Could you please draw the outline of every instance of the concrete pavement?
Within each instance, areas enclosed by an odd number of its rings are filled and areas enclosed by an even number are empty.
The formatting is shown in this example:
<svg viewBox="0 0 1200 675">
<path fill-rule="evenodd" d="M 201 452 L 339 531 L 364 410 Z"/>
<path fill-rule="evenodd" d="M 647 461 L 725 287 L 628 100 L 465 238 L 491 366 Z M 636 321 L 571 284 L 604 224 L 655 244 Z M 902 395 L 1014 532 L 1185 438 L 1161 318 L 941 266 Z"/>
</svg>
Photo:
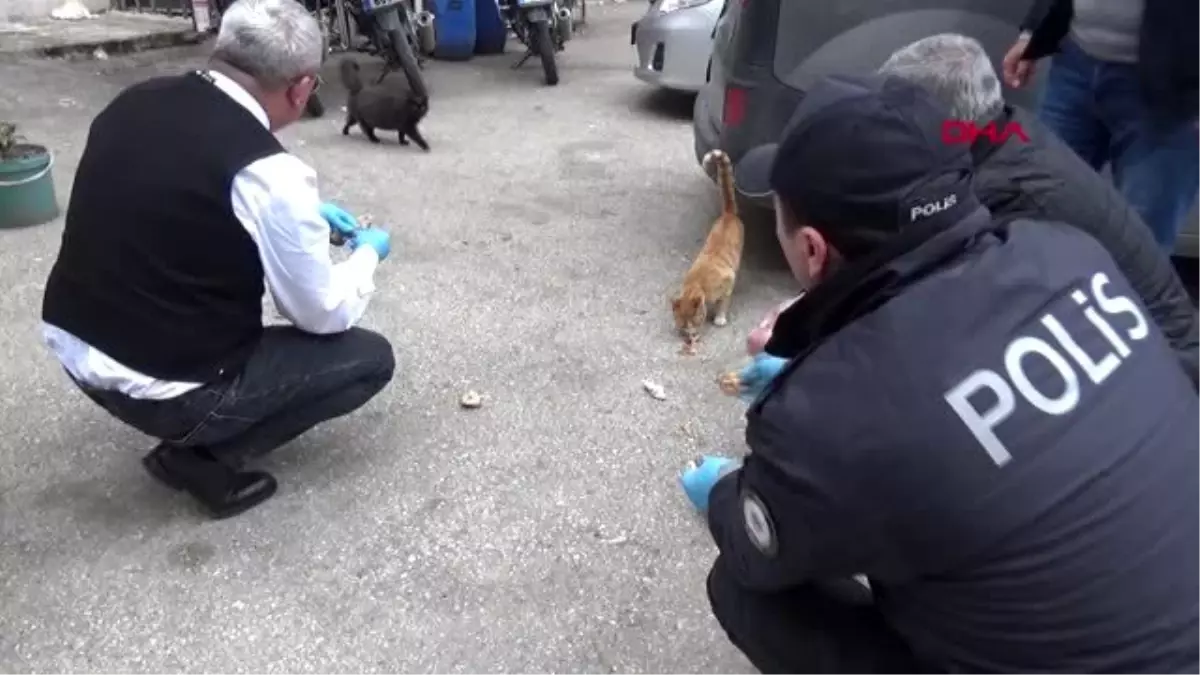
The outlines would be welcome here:
<svg viewBox="0 0 1200 675">
<path fill-rule="evenodd" d="M 110 55 L 198 43 L 203 36 L 194 32 L 191 19 L 150 13 L 108 11 L 85 20 L 71 21 L 42 16 L 9 22 L 0 20 L 0 61 L 14 62 L 31 56 L 60 57 L 72 57 L 96 55 L 106 58 Z"/>
<path fill-rule="evenodd" d="M 424 130 L 433 153 L 341 135 L 335 84 L 325 88 L 332 114 L 284 132 L 287 144 L 321 171 L 323 194 L 393 230 L 393 254 L 379 270 L 379 291 L 365 324 L 392 338 L 400 365 L 394 383 L 365 409 L 313 431 L 267 459 L 282 485 L 276 498 L 232 521 L 208 522 L 187 499 L 150 481 L 137 462 L 150 440 L 110 419 L 73 387 L 39 343 L 41 289 L 60 241 L 61 224 L 0 233 L 0 353 L 2 361 L 0 440 L 0 671 L 153 671 L 724 672 L 749 670 L 709 614 L 703 582 L 716 549 L 675 484 L 676 469 L 698 453 L 742 450 L 742 406 L 719 395 L 713 377 L 739 361 L 746 332 L 792 288 L 768 229 L 752 233 L 729 328 L 711 330 L 698 357 L 680 357 L 667 302 L 717 211 L 717 196 L 692 158 L 689 102 L 656 94 L 633 78 L 628 26 L 645 7 L 631 2 L 590 11 L 590 26 L 561 56 L 562 85 L 545 88 L 536 62 L 509 70 L 518 53 L 427 67 L 435 98 Z M 41 61 L 0 65 L 0 118 L 18 121 L 25 135 L 57 152 L 56 179 L 64 207 L 91 116 L 123 86 L 159 73 L 177 72 L 200 63 L 201 47 L 86 62 Z M 461 410 L 457 399 L 469 387 L 486 396 L 482 410 Z M 654 401 L 640 387 L 645 378 L 664 384 L 669 399 Z"/>
</svg>

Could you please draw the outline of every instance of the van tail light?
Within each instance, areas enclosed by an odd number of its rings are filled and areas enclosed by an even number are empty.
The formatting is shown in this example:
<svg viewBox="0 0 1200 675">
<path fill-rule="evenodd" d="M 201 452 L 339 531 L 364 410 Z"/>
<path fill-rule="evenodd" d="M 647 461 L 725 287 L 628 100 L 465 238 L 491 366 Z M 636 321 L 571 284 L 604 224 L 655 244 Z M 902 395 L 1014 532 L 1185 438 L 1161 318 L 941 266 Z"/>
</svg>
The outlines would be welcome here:
<svg viewBox="0 0 1200 675">
<path fill-rule="evenodd" d="M 725 127 L 735 127 L 740 125 L 744 121 L 746 110 L 746 90 L 738 87 L 728 86 L 725 91 L 722 122 Z"/>
</svg>

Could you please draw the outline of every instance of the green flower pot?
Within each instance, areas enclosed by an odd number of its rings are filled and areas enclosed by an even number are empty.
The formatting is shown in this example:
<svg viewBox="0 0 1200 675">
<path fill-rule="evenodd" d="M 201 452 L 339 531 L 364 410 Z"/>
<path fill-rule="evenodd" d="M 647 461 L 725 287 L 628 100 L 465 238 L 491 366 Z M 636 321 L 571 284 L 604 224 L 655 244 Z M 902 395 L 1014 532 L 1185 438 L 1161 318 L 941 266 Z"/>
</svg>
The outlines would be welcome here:
<svg viewBox="0 0 1200 675">
<path fill-rule="evenodd" d="M 0 160 L 0 229 L 10 229 L 44 224 L 59 216 L 59 208 L 55 192 L 51 170 L 53 166 L 53 157 L 45 147 L 36 145 L 16 145 L 8 159 Z"/>
</svg>

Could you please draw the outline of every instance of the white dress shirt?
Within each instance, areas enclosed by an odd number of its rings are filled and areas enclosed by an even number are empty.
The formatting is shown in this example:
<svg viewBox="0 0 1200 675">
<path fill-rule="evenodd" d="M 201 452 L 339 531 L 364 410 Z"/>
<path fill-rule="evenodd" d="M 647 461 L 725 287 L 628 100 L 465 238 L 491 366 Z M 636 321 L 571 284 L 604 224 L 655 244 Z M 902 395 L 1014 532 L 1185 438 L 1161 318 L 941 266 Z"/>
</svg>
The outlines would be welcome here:
<svg viewBox="0 0 1200 675">
<path fill-rule="evenodd" d="M 380 258 L 370 245 L 355 250 L 344 263 L 333 263 L 329 244 L 330 226 L 319 213 L 320 201 L 315 171 L 294 155 L 284 152 L 255 161 L 237 174 L 232 182 L 231 197 L 233 212 L 256 243 L 264 271 L 265 283 L 280 313 L 299 329 L 320 334 L 341 332 L 353 326 L 363 316 L 374 288 L 373 277 Z M 200 387 L 204 383 L 163 381 L 137 372 L 56 326 L 43 323 L 43 340 L 74 378 L 95 388 L 118 391 L 132 398 L 158 400 L 170 399 Z M 211 73 L 216 86 L 252 113 L 268 129 L 268 116 L 260 104 L 241 86 L 219 72 Z"/>
</svg>

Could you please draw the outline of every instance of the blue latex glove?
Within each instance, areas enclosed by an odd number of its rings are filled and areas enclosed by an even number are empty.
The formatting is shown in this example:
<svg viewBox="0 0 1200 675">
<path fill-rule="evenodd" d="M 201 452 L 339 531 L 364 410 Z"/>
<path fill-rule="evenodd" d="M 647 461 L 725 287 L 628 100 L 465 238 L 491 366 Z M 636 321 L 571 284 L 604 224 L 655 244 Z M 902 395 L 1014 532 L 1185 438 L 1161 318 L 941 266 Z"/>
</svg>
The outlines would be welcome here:
<svg viewBox="0 0 1200 675">
<path fill-rule="evenodd" d="M 375 250 L 380 260 L 385 260 L 390 251 L 390 236 L 386 231 L 373 227 L 356 229 L 348 242 L 352 250 L 356 250 L 361 246 L 369 246 Z"/>
<path fill-rule="evenodd" d="M 707 511 L 710 492 L 715 484 L 724 476 L 739 468 L 740 462 L 729 458 L 709 455 L 701 457 L 689 463 L 679 475 L 679 482 L 692 505 L 702 513 Z"/>
<path fill-rule="evenodd" d="M 753 361 L 741 370 L 738 375 L 741 387 L 739 398 L 748 404 L 754 401 L 771 381 L 780 373 L 787 364 L 788 360 L 761 352 L 754 357 Z"/>
<path fill-rule="evenodd" d="M 322 203 L 319 210 L 320 214 L 327 222 L 331 228 L 347 239 L 351 238 L 358 227 L 358 222 L 352 215 L 336 205 L 328 202 Z"/>
</svg>

